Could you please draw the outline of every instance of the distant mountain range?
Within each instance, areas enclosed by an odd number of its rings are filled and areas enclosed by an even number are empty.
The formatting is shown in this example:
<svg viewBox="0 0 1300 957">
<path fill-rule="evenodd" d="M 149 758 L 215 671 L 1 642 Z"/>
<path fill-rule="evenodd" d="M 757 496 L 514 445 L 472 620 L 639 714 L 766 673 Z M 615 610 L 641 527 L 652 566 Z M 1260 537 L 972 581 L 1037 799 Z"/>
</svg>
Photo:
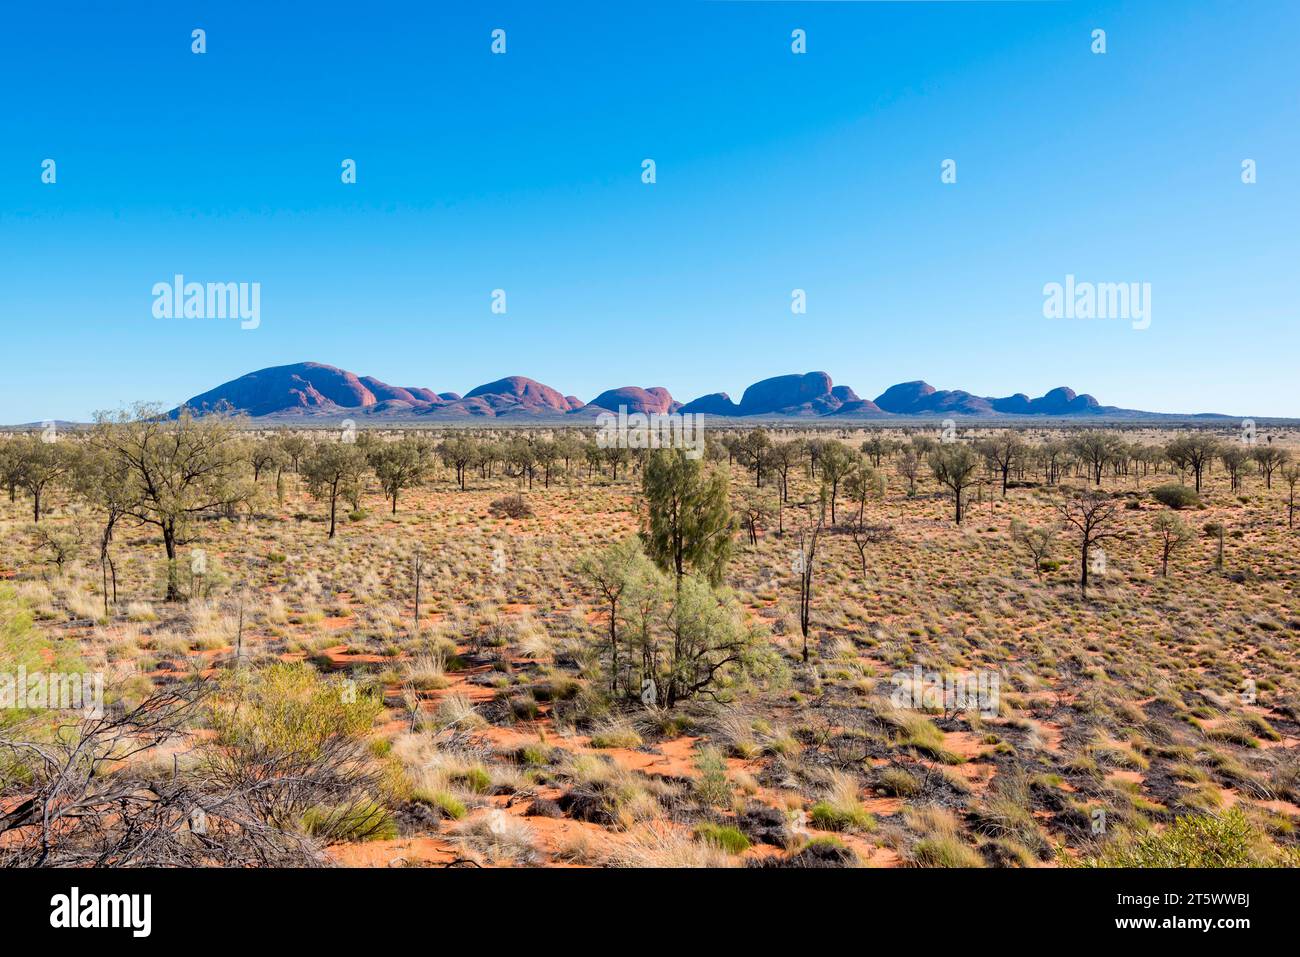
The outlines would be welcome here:
<svg viewBox="0 0 1300 957">
<path fill-rule="evenodd" d="M 625 386 L 604 391 L 588 403 L 524 376 L 511 376 L 476 387 L 463 395 L 410 386 L 400 387 L 325 364 L 304 362 L 251 372 L 190 399 L 185 406 L 202 415 L 225 405 L 254 417 L 273 419 L 359 415 L 370 418 L 450 420 L 484 418 L 592 417 L 624 407 L 631 413 L 701 413 L 729 417 L 833 417 L 887 419 L 901 416 L 1180 418 L 1219 418 L 1218 414 L 1202 413 L 1172 416 L 1102 405 L 1092 396 L 1061 386 L 1035 399 L 1021 393 L 1002 398 L 983 397 L 961 390 L 938 390 L 921 380 L 891 386 L 873 400 L 860 398 L 849 386 L 836 386 L 824 371 L 778 376 L 750 385 L 737 403 L 720 391 L 680 404 L 665 388 Z"/>
</svg>

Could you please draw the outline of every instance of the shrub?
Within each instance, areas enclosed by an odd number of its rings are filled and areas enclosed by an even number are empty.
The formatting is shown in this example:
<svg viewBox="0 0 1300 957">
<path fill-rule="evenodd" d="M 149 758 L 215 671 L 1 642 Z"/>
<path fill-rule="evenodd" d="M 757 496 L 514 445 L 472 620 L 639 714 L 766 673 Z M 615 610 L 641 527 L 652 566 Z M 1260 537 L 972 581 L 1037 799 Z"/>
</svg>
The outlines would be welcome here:
<svg viewBox="0 0 1300 957">
<path fill-rule="evenodd" d="M 1192 488 L 1178 484 L 1168 484 L 1154 487 L 1150 493 L 1154 499 L 1170 508 L 1177 510 L 1199 507 L 1201 503 L 1198 495 Z"/>
<path fill-rule="evenodd" d="M 875 826 L 875 818 L 863 809 L 848 809 L 838 808 L 823 800 L 814 804 L 810 810 L 810 822 L 819 829 L 837 831 L 860 830 L 872 830 Z"/>
<path fill-rule="evenodd" d="M 302 826 L 306 833 L 330 843 L 350 842 L 393 839 L 398 835 L 394 818 L 384 807 L 369 799 L 340 807 L 325 807 L 319 806 L 308 809 L 303 815 Z"/>
<path fill-rule="evenodd" d="M 534 513 L 526 500 L 519 493 L 491 501 L 489 508 L 491 513 L 497 517 L 517 519 L 531 517 Z"/>
<path fill-rule="evenodd" d="M 828 796 L 813 805 L 809 812 L 811 823 L 819 829 L 837 831 L 871 831 L 876 827 L 876 820 L 862 805 L 858 797 L 857 783 L 850 775 L 838 773 L 833 776 Z"/>
<path fill-rule="evenodd" d="M 968 868 L 984 866 L 984 860 L 978 853 L 961 842 L 956 836 L 949 834 L 936 834 L 922 839 L 915 844 L 912 853 L 912 861 L 915 866 L 931 868 Z"/>
<path fill-rule="evenodd" d="M 490 792 L 492 785 L 490 774 L 481 766 L 475 765 L 455 773 L 450 777 L 453 781 L 476 793 L 483 794 Z"/>
<path fill-rule="evenodd" d="M 917 793 L 920 789 L 920 783 L 912 774 L 902 768 L 888 768 L 881 773 L 876 786 L 889 795 L 899 797 L 909 797 Z"/>
<path fill-rule="evenodd" d="M 751 846 L 749 839 L 737 828 L 732 825 L 722 825 L 706 822 L 700 824 L 696 829 L 696 835 L 700 840 L 714 845 L 732 854 L 741 854 Z"/>
<path fill-rule="evenodd" d="M 633 748 L 638 746 L 643 742 L 641 737 L 629 724 L 612 722 L 602 728 L 593 732 L 590 738 L 590 746 L 600 749 L 609 748 Z"/>
<path fill-rule="evenodd" d="M 444 790 L 433 790 L 422 788 L 416 788 L 412 794 L 412 800 L 436 809 L 448 817 L 458 820 L 464 817 L 467 812 L 466 805 L 451 793 Z"/>
<path fill-rule="evenodd" d="M 694 783 L 695 796 L 702 804 L 722 807 L 730 804 L 732 797 L 731 786 L 726 775 L 726 764 L 722 755 L 716 748 L 706 747 L 700 751 L 696 761 L 696 766 L 701 773 Z"/>
<path fill-rule="evenodd" d="M 1185 815 L 1161 832 L 1134 838 L 1126 835 L 1104 848 L 1100 855 L 1080 861 L 1080 867 L 1162 867 L 1197 868 L 1241 867 L 1297 865 L 1295 851 L 1283 852 L 1273 846 L 1238 808 L 1218 815 Z"/>
<path fill-rule="evenodd" d="M 959 833 L 957 820 L 951 812 L 935 805 L 908 811 L 905 816 L 908 823 L 924 835 L 911 848 L 910 859 L 914 867 L 981 867 L 985 865 L 983 857 L 964 843 Z"/>
<path fill-rule="evenodd" d="M 518 749 L 516 753 L 516 760 L 522 765 L 534 767 L 542 767 L 550 764 L 554 750 L 546 745 L 540 744 L 526 745 Z"/>
<path fill-rule="evenodd" d="M 324 678 L 304 663 L 276 663 L 254 672 L 243 670 L 231 673 L 224 680 L 211 714 L 211 721 L 219 743 L 237 748 L 250 746 L 309 757 L 318 754 L 327 741 L 336 737 L 357 737 L 370 729 L 382 706 L 379 696 L 352 689 L 337 681 Z"/>
</svg>

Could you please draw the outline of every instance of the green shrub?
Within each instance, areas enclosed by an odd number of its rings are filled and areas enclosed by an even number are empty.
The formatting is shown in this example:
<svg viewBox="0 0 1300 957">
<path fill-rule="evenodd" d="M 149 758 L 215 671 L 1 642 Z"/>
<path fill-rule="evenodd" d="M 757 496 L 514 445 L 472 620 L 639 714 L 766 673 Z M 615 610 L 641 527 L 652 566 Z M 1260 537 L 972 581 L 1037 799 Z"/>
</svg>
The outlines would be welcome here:
<svg viewBox="0 0 1300 957">
<path fill-rule="evenodd" d="M 917 793 L 920 789 L 920 782 L 909 772 L 900 768 L 888 768 L 882 772 L 876 786 L 889 795 L 899 797 L 909 797 Z"/>
<path fill-rule="evenodd" d="M 452 775 L 452 780 L 459 784 L 476 793 L 483 794 L 489 793 L 492 788 L 491 777 L 483 767 L 476 765 L 457 772 Z"/>
<path fill-rule="evenodd" d="M 1139 867 L 1210 868 L 1276 866 L 1295 866 L 1300 863 L 1295 850 L 1283 851 L 1272 845 L 1264 834 L 1247 819 L 1240 809 L 1235 808 L 1221 814 L 1196 814 L 1182 816 L 1160 833 L 1147 834 L 1136 838 L 1126 835 L 1106 846 L 1098 856 L 1081 861 L 1079 867 Z"/>
<path fill-rule="evenodd" d="M 694 783 L 695 796 L 703 805 L 724 807 L 730 804 L 732 799 L 731 785 L 726 776 L 726 763 L 721 753 L 716 748 L 706 747 L 700 751 L 696 761 L 696 766 L 701 773 Z"/>
<path fill-rule="evenodd" d="M 554 750 L 547 745 L 539 744 L 526 745 L 518 749 L 516 753 L 516 760 L 523 765 L 533 767 L 542 767 L 550 764 Z"/>
<path fill-rule="evenodd" d="M 731 825 L 722 825 L 706 822 L 700 824 L 696 829 L 696 835 L 700 840 L 714 845 L 732 854 L 741 854 L 751 846 L 749 839 L 737 828 Z"/>
<path fill-rule="evenodd" d="M 358 737 L 370 729 L 382 706 L 380 697 L 336 680 L 324 678 L 308 665 L 301 663 L 276 663 L 258 670 L 238 670 L 224 677 L 209 717 L 220 744 L 238 748 L 268 749 L 312 757 L 318 754 L 325 743 L 335 737 Z"/>
<path fill-rule="evenodd" d="M 912 861 L 917 867 L 940 868 L 971 868 L 984 866 L 984 860 L 976 851 L 962 843 L 956 836 L 945 834 L 935 834 L 922 839 L 915 844 L 912 853 Z"/>
<path fill-rule="evenodd" d="M 823 830 L 842 831 L 858 830 L 867 831 L 873 830 L 876 825 L 875 818 L 863 808 L 837 807 L 824 800 L 813 805 L 809 813 L 811 825 Z"/>
<path fill-rule="evenodd" d="M 327 807 L 319 806 L 308 809 L 303 815 L 302 826 L 305 833 L 331 843 L 394 839 L 397 835 L 396 823 L 391 813 L 374 801 L 368 799 L 340 807 Z"/>
<path fill-rule="evenodd" d="M 1179 484 L 1166 484 L 1151 489 L 1150 494 L 1154 499 L 1170 508 L 1177 510 L 1199 507 L 1201 503 L 1199 496 L 1192 488 Z"/>
<path fill-rule="evenodd" d="M 467 812 L 466 805 L 456 797 L 449 792 L 441 790 L 431 790 L 423 788 L 416 788 L 412 794 L 412 800 L 439 810 L 448 817 L 458 820 L 464 817 Z"/>
<path fill-rule="evenodd" d="M 642 742 L 642 738 L 631 726 L 623 724 L 612 724 L 590 735 L 590 747 L 601 749 L 612 748 L 631 748 L 638 747 Z"/>
</svg>

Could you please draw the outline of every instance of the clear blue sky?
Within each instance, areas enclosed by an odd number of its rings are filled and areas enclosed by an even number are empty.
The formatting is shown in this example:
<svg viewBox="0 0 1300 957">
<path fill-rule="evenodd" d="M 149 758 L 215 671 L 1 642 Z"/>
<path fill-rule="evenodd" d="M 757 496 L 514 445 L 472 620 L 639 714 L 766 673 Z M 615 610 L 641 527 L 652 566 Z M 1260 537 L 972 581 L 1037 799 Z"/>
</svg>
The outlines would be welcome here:
<svg viewBox="0 0 1300 957">
<path fill-rule="evenodd" d="M 0 281 L 6 360 L 0 382 L 0 422 L 77 418 L 139 398 L 172 404 L 253 369 L 308 359 L 398 383 L 459 391 L 508 374 L 525 374 L 586 400 L 607 387 L 664 385 L 682 400 L 789 372 L 824 370 L 869 398 L 902 379 L 996 395 L 1069 385 L 1109 404 L 1163 411 L 1300 416 L 1300 69 L 1300 5 L 1293 2 L 603 3 L 197 3 L 6 3 L 0 21 Z M 178 272 L 193 280 L 261 282 L 262 325 L 154 319 L 150 287 Z M 1152 283 L 1152 326 L 1044 319 L 1041 287 L 1071 273 L 1083 280 Z M 507 29 L 507 55 L 490 54 L 490 30 Z M 808 314 L 791 315 L 790 291 L 807 289 Z M 359 162 L 356 186 L 339 182 L 343 158 Z M 489 312 L 492 289 L 507 290 L 508 315 Z M 808 31 L 808 54 L 789 52 L 794 27 Z M 943 159 L 958 161 L 958 184 L 940 184 Z M 1242 159 L 1258 161 L 1257 184 L 1240 183 Z M 57 160 L 57 184 L 39 182 L 43 158 Z M 207 54 L 189 52 L 194 27 L 207 30 Z M 1107 54 L 1089 52 L 1094 27 L 1107 30 Z M 656 159 L 658 183 L 641 184 L 641 160 Z"/>
</svg>

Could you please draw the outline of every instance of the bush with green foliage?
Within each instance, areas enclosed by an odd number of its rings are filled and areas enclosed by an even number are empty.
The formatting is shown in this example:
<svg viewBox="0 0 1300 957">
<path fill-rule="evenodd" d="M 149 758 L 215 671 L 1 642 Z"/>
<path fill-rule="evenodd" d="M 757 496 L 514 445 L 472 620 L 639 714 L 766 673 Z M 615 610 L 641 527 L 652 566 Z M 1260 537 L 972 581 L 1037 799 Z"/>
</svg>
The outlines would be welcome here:
<svg viewBox="0 0 1300 957">
<path fill-rule="evenodd" d="M 1295 849 L 1279 850 L 1237 807 L 1218 815 L 1184 815 L 1160 832 L 1139 836 L 1124 835 L 1105 847 L 1099 855 L 1077 862 L 1082 867 L 1123 867 L 1222 868 L 1276 866 L 1300 866 L 1300 853 Z"/>
<path fill-rule="evenodd" d="M 302 826 L 306 833 L 330 843 L 355 842 L 378 840 L 390 840 L 397 837 L 397 825 L 391 813 L 375 802 L 369 799 L 339 807 L 312 807 L 303 815 Z"/>
<path fill-rule="evenodd" d="M 325 678 L 306 663 L 276 663 L 257 670 L 237 670 L 224 677 L 209 718 L 219 743 L 238 748 L 249 744 L 261 749 L 312 756 L 332 737 L 357 737 L 369 730 L 382 708 L 380 696 L 335 679 Z"/>
<path fill-rule="evenodd" d="M 721 825 L 709 822 L 704 822 L 697 826 L 695 833 L 701 841 L 712 844 L 732 854 L 741 854 L 751 846 L 749 839 L 737 828 L 733 825 Z"/>
<path fill-rule="evenodd" d="M 1199 495 L 1190 487 L 1179 484 L 1165 484 L 1151 489 L 1150 494 L 1157 501 L 1172 509 L 1179 510 L 1186 508 L 1196 508 L 1200 506 L 1201 502 Z"/>
</svg>

